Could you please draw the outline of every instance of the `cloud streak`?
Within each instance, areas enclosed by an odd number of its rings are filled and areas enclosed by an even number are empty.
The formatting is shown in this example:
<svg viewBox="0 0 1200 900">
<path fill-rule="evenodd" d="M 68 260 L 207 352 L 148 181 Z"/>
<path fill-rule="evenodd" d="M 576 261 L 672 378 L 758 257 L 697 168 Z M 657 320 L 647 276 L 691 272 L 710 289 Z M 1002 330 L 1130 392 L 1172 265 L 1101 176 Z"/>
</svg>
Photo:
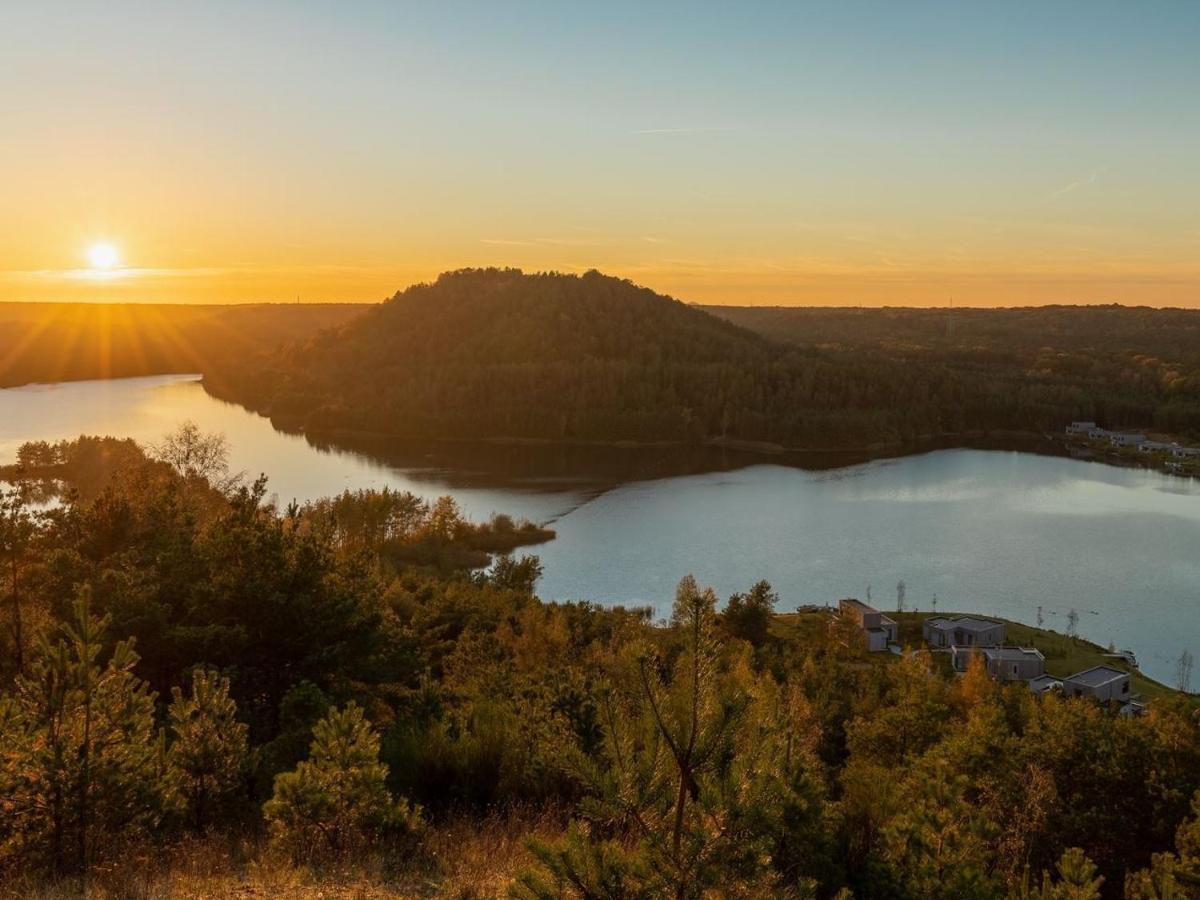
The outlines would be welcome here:
<svg viewBox="0 0 1200 900">
<path fill-rule="evenodd" d="M 1051 201 L 1097 182 L 1106 169 L 1093 169 L 1086 178 L 1073 181 L 1050 193 L 1045 199 Z"/>
</svg>

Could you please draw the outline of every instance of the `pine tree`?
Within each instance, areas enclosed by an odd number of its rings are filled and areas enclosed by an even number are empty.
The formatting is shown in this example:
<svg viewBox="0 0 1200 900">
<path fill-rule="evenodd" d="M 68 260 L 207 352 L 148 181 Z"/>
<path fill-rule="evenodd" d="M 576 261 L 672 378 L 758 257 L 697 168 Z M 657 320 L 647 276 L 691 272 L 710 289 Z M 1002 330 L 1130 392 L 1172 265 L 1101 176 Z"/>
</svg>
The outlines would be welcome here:
<svg viewBox="0 0 1200 900">
<path fill-rule="evenodd" d="M 198 669 L 193 672 L 191 694 L 186 698 L 178 687 L 172 689 L 173 699 L 168 711 L 172 740 L 167 756 L 171 785 L 195 830 L 205 829 L 215 807 L 236 788 L 245 765 L 247 750 L 247 726 L 236 719 L 236 703 L 229 696 L 229 681 L 213 671 Z"/>
<path fill-rule="evenodd" d="M 373 840 L 410 833 L 419 824 L 419 815 L 403 800 L 393 800 L 386 787 L 387 766 L 379 760 L 380 740 L 357 705 L 352 703 L 342 710 L 333 709 L 314 727 L 309 759 L 299 763 L 294 770 L 276 776 L 273 797 L 263 807 L 276 841 L 289 849 L 296 860 L 343 858 L 364 848 Z"/>
<path fill-rule="evenodd" d="M 155 738 L 153 722 L 154 694 L 132 673 L 138 659 L 130 642 L 119 642 L 106 665 L 99 662 L 108 621 L 90 615 L 90 590 L 84 588 L 75 603 L 75 624 L 63 626 L 63 636 L 55 644 L 43 639 L 27 675 L 18 680 L 16 696 L 4 706 L 6 815 L 0 829 L 0 853 L 38 857 L 59 872 L 76 872 L 86 877 L 98 851 L 157 824 L 161 814 L 161 745 Z"/>
<path fill-rule="evenodd" d="M 1042 889 L 1033 896 L 1038 900 L 1100 900 L 1103 877 L 1097 875 L 1097 868 L 1080 848 L 1068 848 L 1062 855 L 1057 865 L 1058 879 L 1053 879 L 1049 873 L 1044 873 Z"/>
<path fill-rule="evenodd" d="M 517 894 L 528 897 L 699 897 L 718 888 L 724 896 L 758 896 L 770 884 L 769 855 L 773 834 L 755 818 L 760 810 L 778 808 L 784 742 L 767 740 L 746 715 L 751 699 L 742 682 L 720 668 L 721 647 L 715 629 L 715 595 L 688 576 L 679 584 L 671 621 L 683 644 L 666 679 L 664 659 L 646 647 L 634 648 L 623 670 L 629 677 L 616 679 L 600 697 L 606 736 L 599 760 L 577 755 L 576 765 L 592 796 L 581 807 L 581 817 L 557 844 L 534 844 L 542 870 L 522 873 Z"/>
<path fill-rule="evenodd" d="M 26 647 L 28 643 L 28 611 L 25 607 L 23 576 L 28 560 L 30 545 L 36 532 L 35 519 L 28 509 L 21 491 L 16 489 L 10 491 L 0 491 L 0 578 L 3 584 L 3 594 L 7 594 L 8 625 L 7 630 L 11 641 L 12 669 L 8 674 L 20 674 L 25 670 Z"/>
<path fill-rule="evenodd" d="M 902 895 L 927 898 L 976 898 L 980 900 L 997 896 L 1000 887 L 992 869 L 989 848 L 993 845 L 997 826 L 976 810 L 968 798 L 969 780 L 953 771 L 945 761 L 935 759 L 913 768 L 902 788 L 900 812 L 884 826 L 882 860 L 893 884 L 903 888 Z"/>
<path fill-rule="evenodd" d="M 1189 900 L 1200 895 L 1200 791 L 1193 798 L 1191 807 L 1193 815 L 1179 826 L 1176 833 L 1176 854 L 1166 853 L 1153 854 L 1151 868 L 1131 873 L 1126 878 L 1125 893 L 1128 900 Z"/>
</svg>

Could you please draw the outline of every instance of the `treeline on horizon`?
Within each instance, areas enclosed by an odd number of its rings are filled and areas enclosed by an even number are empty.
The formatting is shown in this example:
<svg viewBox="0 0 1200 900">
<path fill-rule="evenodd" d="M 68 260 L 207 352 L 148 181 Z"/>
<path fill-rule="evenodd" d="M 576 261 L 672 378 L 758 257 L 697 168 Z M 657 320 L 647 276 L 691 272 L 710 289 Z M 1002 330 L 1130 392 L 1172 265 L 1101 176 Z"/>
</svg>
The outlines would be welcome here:
<svg viewBox="0 0 1200 900">
<path fill-rule="evenodd" d="M 1181 696 L 1156 699 L 1145 717 L 1125 717 L 1083 698 L 1034 697 L 1022 684 L 998 685 L 976 664 L 961 678 L 948 677 L 926 653 L 867 660 L 858 639 L 835 620 L 801 633 L 775 617 L 782 600 L 762 581 L 719 606 L 713 592 L 683 577 L 668 622 L 653 623 L 647 611 L 537 600 L 538 559 L 506 552 L 541 535 L 502 516 L 478 525 L 465 521 L 448 498 L 431 503 L 404 493 L 365 491 L 282 509 L 266 500 L 266 484 L 229 475 L 222 441 L 185 426 L 151 449 L 111 438 L 25 446 L 0 510 L 0 895 L 105 897 L 261 893 L 300 896 L 310 883 L 357 895 L 555 898 L 847 897 L 1081 899 L 1116 896 L 1145 900 L 1193 896 L 1200 885 L 1200 738 L 1193 705 Z M 49 480 L 61 499 L 56 505 L 30 506 L 27 491 Z M 500 553 L 479 570 L 477 551 Z"/>
<path fill-rule="evenodd" d="M 1014 382 L 1074 384 L 1086 392 L 1091 417 L 1111 427 L 1152 428 L 1183 436 L 1200 435 L 1196 406 L 1200 393 L 1200 310 L 1113 306 L 1056 305 L 999 309 L 955 308 L 815 309 L 772 307 L 704 307 L 713 314 L 774 340 L 803 347 L 842 349 L 876 353 L 894 361 L 935 363 L 980 380 L 990 377 Z"/>
<path fill-rule="evenodd" d="M 1152 429 L 1190 438 L 1200 434 L 1200 357 L 1191 338 L 1200 326 L 1200 313 L 1149 310 L 1071 309 L 972 311 L 962 314 L 957 339 L 942 344 L 935 339 L 945 315 L 921 310 L 801 310 L 713 310 L 755 332 L 625 281 L 601 275 L 525 274 L 517 270 L 481 269 L 446 273 L 432 284 L 412 286 L 386 302 L 278 354 L 241 358 L 205 374 L 209 391 L 269 415 L 279 424 L 317 432 L 360 431 L 415 438 L 486 439 L 499 438 L 594 442 L 746 442 L 798 449 L 871 449 L 994 435 L 1058 433 L 1069 420 L 1093 419 L 1115 427 Z"/>
<path fill-rule="evenodd" d="M 335 304 L 254 304 L 240 305 L 37 303 L 0 303 L 0 388 L 34 383 L 113 378 L 175 373 L 203 373 L 216 367 L 223 358 L 254 356 L 307 338 L 322 329 L 337 325 L 358 311 L 359 306 Z"/>
</svg>

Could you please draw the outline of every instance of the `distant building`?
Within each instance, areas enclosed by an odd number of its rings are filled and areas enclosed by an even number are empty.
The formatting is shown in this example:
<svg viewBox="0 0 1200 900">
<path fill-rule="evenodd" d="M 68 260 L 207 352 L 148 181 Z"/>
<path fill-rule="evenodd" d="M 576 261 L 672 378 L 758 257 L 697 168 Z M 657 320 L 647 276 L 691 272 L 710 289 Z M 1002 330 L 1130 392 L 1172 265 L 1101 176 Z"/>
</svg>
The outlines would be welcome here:
<svg viewBox="0 0 1200 900">
<path fill-rule="evenodd" d="M 1196 457 L 1200 456 L 1200 448 L 1176 446 L 1171 451 L 1172 455 L 1178 458 L 1183 458 Z"/>
<path fill-rule="evenodd" d="M 1138 447 L 1147 440 L 1144 434 L 1114 432 L 1109 435 L 1109 439 L 1112 446 L 1119 447 Z"/>
<path fill-rule="evenodd" d="M 1150 453 L 1151 452 L 1172 452 L 1177 446 L 1177 444 L 1147 440 L 1139 445 L 1138 449 L 1142 452 Z"/>
<path fill-rule="evenodd" d="M 898 641 L 898 626 L 896 622 L 872 607 L 855 599 L 841 599 L 839 603 L 839 617 L 850 622 L 862 632 L 866 648 L 870 652 L 887 651 L 890 645 Z"/>
<path fill-rule="evenodd" d="M 1089 697 L 1102 702 L 1114 701 L 1123 704 L 1130 700 L 1131 692 L 1131 678 L 1128 672 L 1105 665 L 1099 665 L 1072 675 L 1063 679 L 1062 688 L 1064 695 L 1071 697 Z"/>
<path fill-rule="evenodd" d="M 1028 681 L 1043 676 L 1045 672 L 1045 662 L 1043 654 L 1035 648 L 1005 647 L 970 647 L 956 646 L 951 649 L 952 663 L 955 671 L 965 672 L 973 655 L 982 656 L 988 676 L 998 681 Z"/>
<path fill-rule="evenodd" d="M 930 647 L 940 648 L 953 647 L 994 647 L 1003 644 L 1006 634 L 1006 626 L 1002 623 L 968 616 L 950 617 L 933 616 L 923 622 L 923 638 Z"/>
<path fill-rule="evenodd" d="M 1132 717 L 1145 715 L 1148 710 L 1148 706 L 1143 700 L 1132 699 L 1121 706 L 1119 710 L 1119 715 Z"/>
<path fill-rule="evenodd" d="M 1061 690 L 1063 685 L 1063 681 L 1051 675 L 1044 674 L 1029 680 L 1028 684 L 1029 690 L 1035 694 L 1041 695 L 1054 690 Z"/>
<path fill-rule="evenodd" d="M 1075 421 L 1066 427 L 1066 433 L 1069 435 L 1080 435 L 1089 436 L 1091 432 L 1098 428 L 1097 423 L 1090 421 Z"/>
</svg>

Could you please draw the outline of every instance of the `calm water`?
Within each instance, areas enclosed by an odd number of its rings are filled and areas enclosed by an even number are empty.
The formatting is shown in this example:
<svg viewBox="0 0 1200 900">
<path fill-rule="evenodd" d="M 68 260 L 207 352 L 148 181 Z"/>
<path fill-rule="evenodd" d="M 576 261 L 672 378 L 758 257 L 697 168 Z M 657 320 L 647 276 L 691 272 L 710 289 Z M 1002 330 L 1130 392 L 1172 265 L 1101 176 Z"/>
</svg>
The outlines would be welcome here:
<svg viewBox="0 0 1200 900">
<path fill-rule="evenodd" d="M 765 576 L 777 587 L 785 608 L 868 592 L 882 609 L 894 608 L 897 581 L 905 580 L 909 607 L 930 609 L 936 594 L 939 610 L 977 610 L 1035 624 L 1040 604 L 1047 626 L 1064 630 L 1069 609 L 1077 609 L 1081 635 L 1135 649 L 1146 673 L 1170 681 L 1181 649 L 1200 655 L 1200 483 L 1151 472 L 1014 452 L 953 450 L 816 472 L 723 454 L 508 448 L 438 448 L 364 443 L 349 451 L 315 446 L 303 437 L 276 432 L 267 420 L 207 396 L 194 377 L 174 376 L 0 390 L 0 461 L 10 461 L 21 441 L 104 433 L 154 442 L 184 418 L 228 436 L 235 470 L 271 475 L 271 487 L 281 500 L 314 498 L 349 488 L 394 486 L 429 497 L 451 492 L 473 518 L 500 511 L 553 523 L 559 538 L 536 549 L 546 568 L 539 592 L 546 598 L 649 604 L 666 611 L 678 577 L 690 571 L 725 595 Z"/>
</svg>

